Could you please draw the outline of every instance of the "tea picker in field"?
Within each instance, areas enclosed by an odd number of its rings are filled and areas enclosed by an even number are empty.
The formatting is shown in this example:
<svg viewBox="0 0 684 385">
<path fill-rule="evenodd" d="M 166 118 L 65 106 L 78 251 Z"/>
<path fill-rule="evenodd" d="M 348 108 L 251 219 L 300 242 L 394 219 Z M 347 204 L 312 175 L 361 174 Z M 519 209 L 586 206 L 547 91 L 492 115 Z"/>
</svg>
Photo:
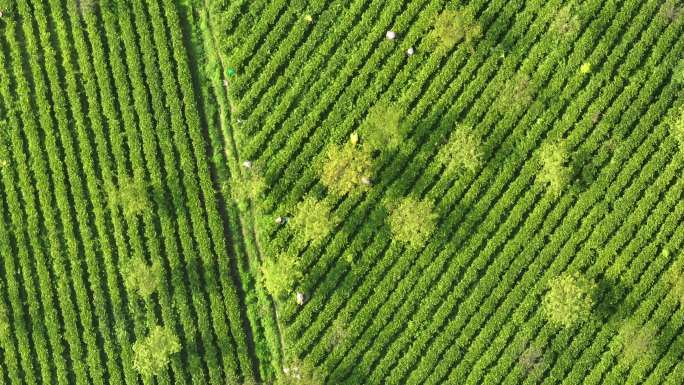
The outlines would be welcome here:
<svg viewBox="0 0 684 385">
<path fill-rule="evenodd" d="M 295 295 L 296 301 L 296 303 L 301 306 L 305 304 L 306 300 L 306 297 L 304 293 L 300 292 L 296 292 L 296 297 Z"/>
</svg>

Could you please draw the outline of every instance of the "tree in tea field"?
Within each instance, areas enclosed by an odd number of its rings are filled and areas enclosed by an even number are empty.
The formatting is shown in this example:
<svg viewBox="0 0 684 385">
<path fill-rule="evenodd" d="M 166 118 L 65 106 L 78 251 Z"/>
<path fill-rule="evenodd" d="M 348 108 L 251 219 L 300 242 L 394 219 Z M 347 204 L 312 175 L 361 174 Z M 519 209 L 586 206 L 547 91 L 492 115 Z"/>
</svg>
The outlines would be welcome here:
<svg viewBox="0 0 684 385">
<path fill-rule="evenodd" d="M 267 188 L 267 185 L 265 179 L 255 171 L 249 169 L 239 183 L 230 184 L 232 198 L 240 205 L 243 206 L 247 204 L 250 200 L 258 207 L 258 202 L 263 196 Z"/>
<path fill-rule="evenodd" d="M 436 160 L 445 167 L 447 173 L 453 174 L 460 169 L 464 169 L 470 172 L 474 172 L 482 165 L 484 155 L 482 149 L 482 144 L 480 138 L 474 134 L 472 128 L 465 126 L 457 125 L 455 131 L 453 131 L 448 141 L 440 150 L 437 156 Z"/>
<path fill-rule="evenodd" d="M 137 215 L 141 215 L 151 209 L 151 204 L 148 198 L 147 187 L 141 180 L 137 180 L 131 177 L 122 177 L 119 181 L 118 187 L 113 190 L 110 195 L 110 198 L 114 204 L 120 206 L 126 217 L 132 217 Z"/>
<path fill-rule="evenodd" d="M 162 279 L 162 273 L 161 266 L 156 262 L 149 266 L 142 258 L 134 258 L 125 265 L 123 270 L 124 284 L 129 291 L 137 293 L 144 298 L 148 298 L 160 286 Z"/>
<path fill-rule="evenodd" d="M 595 284 L 578 274 L 564 274 L 553 279 L 549 283 L 549 290 L 543 299 L 542 304 L 543 310 L 546 317 L 551 323 L 565 327 L 569 327 L 575 324 L 580 323 L 589 317 L 593 305 L 593 301 L 592 297 Z"/>
<path fill-rule="evenodd" d="M 474 52 L 474 44 L 482 35 L 482 28 L 475 18 L 474 11 L 470 8 L 466 8 L 459 10 L 445 10 L 435 18 L 434 27 L 432 31 L 428 34 L 427 40 L 436 47 L 439 51 L 447 51 L 453 48 L 457 44 L 463 41 L 471 52 Z"/>
<path fill-rule="evenodd" d="M 301 278 L 301 274 L 300 265 L 298 259 L 290 254 L 283 253 L 274 258 L 266 258 L 262 263 L 261 270 L 263 283 L 266 289 L 273 297 L 278 298 L 284 297 L 293 287 L 297 280 Z"/>
<path fill-rule="evenodd" d="M 554 196 L 559 196 L 562 192 L 570 183 L 572 172 L 568 164 L 569 160 L 569 154 L 563 142 L 556 142 L 554 143 L 547 143 L 541 147 L 539 157 L 540 157 L 541 169 L 537 177 L 540 182 L 547 186 L 547 191 Z"/>
<path fill-rule="evenodd" d="M 684 107 L 681 107 L 670 120 L 669 126 L 671 135 L 676 139 L 679 145 L 680 150 L 684 150 Z"/>
<path fill-rule="evenodd" d="M 323 377 L 319 371 L 312 364 L 298 360 L 292 361 L 283 368 L 284 375 L 282 375 L 276 385 L 323 385 Z"/>
<path fill-rule="evenodd" d="M 7 310 L 4 308 L 0 308 L 0 346 L 9 341 L 10 334 L 11 330 L 10 320 L 9 319 Z"/>
<path fill-rule="evenodd" d="M 395 106 L 387 104 L 377 104 L 370 109 L 366 120 L 362 126 L 361 132 L 365 142 L 373 151 L 378 150 L 394 150 L 398 148 L 404 139 L 404 134 L 401 127 L 402 117 L 401 111 Z"/>
<path fill-rule="evenodd" d="M 541 349 L 533 345 L 528 347 L 522 352 L 518 358 L 519 365 L 523 368 L 526 373 L 529 373 L 537 369 L 542 365 L 542 361 L 543 353 Z"/>
<path fill-rule="evenodd" d="M 681 59 L 673 71 L 673 73 L 672 78 L 674 82 L 680 84 L 680 85 L 684 85 L 684 59 Z"/>
<path fill-rule="evenodd" d="M 171 330 L 156 325 L 150 332 L 148 336 L 134 343 L 133 348 L 134 355 L 133 360 L 133 367 L 140 373 L 145 376 L 150 376 L 158 374 L 165 367 L 169 364 L 171 355 L 175 354 L 181 350 L 181 346 L 178 337 L 175 336 Z"/>
<path fill-rule="evenodd" d="M 681 269 L 674 265 L 673 265 L 667 275 L 667 281 L 670 286 L 670 291 L 672 295 L 680 301 L 680 302 L 684 307 L 684 274 Z"/>
<path fill-rule="evenodd" d="M 555 17 L 550 26 L 549 30 L 555 34 L 558 38 L 564 38 L 578 32 L 580 28 L 580 21 L 578 16 L 573 12 L 573 8 L 569 5 L 563 7 L 557 12 Z"/>
<path fill-rule="evenodd" d="M 670 23 L 675 22 L 683 14 L 683 10 L 682 6 L 678 4 L 678 0 L 666 0 L 662 5 L 658 13 L 658 15 L 661 19 L 666 21 Z"/>
<path fill-rule="evenodd" d="M 434 207 L 431 201 L 425 200 L 420 200 L 410 197 L 406 197 L 400 201 L 391 211 L 388 219 L 390 228 L 394 239 L 413 248 L 418 248 L 422 247 L 434 231 L 436 227 L 436 223 L 438 216 L 434 211 Z"/>
<path fill-rule="evenodd" d="M 318 200 L 311 196 L 307 196 L 297 205 L 295 214 L 290 221 L 291 225 L 305 240 L 317 243 L 326 237 L 331 231 L 334 225 L 335 220 L 331 212 L 331 208 L 326 202 Z"/>
<path fill-rule="evenodd" d="M 342 196 L 348 194 L 358 194 L 369 189 L 370 185 L 364 182 L 371 177 L 372 169 L 372 160 L 370 152 L 360 146 L 350 143 L 346 143 L 340 146 L 331 146 L 326 153 L 326 159 L 321 171 L 321 181 L 327 187 L 329 191 L 337 195 Z"/>
<path fill-rule="evenodd" d="M 652 328 L 645 326 L 639 326 L 636 322 L 629 320 L 620 329 L 618 333 L 618 340 L 620 343 L 622 357 L 627 364 L 631 363 L 646 355 L 652 354 L 654 352 L 655 332 Z"/>
<path fill-rule="evenodd" d="M 533 99 L 533 90 L 530 84 L 530 79 L 528 75 L 523 73 L 518 73 L 506 81 L 501 89 L 497 100 L 493 108 L 501 113 L 514 112 L 518 112 L 523 110 L 529 106 Z"/>
</svg>

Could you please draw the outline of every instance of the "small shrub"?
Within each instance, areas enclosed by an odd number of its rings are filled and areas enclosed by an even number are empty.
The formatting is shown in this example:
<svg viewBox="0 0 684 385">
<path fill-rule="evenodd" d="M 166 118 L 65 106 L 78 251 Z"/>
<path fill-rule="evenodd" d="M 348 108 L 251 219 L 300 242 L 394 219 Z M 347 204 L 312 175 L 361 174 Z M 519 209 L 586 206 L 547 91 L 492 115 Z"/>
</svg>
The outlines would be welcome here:
<svg viewBox="0 0 684 385">
<path fill-rule="evenodd" d="M 282 253 L 274 259 L 270 258 L 266 258 L 263 262 L 261 268 L 263 284 L 268 292 L 275 298 L 281 298 L 285 296 L 290 292 L 297 280 L 301 278 L 300 264 L 297 258 L 287 253 Z"/>
<path fill-rule="evenodd" d="M 151 210 L 151 204 L 148 198 L 147 187 L 142 181 L 129 177 L 124 177 L 119 180 L 118 188 L 116 188 L 111 192 L 110 197 L 112 204 L 121 207 L 126 217 L 132 217 L 143 214 Z"/>
<path fill-rule="evenodd" d="M 471 172 L 475 172 L 482 164 L 484 155 L 482 151 L 482 144 L 480 138 L 474 134 L 472 128 L 464 126 L 457 126 L 450 136 L 449 140 L 440 150 L 437 156 L 437 161 L 445 167 L 448 173 L 454 173 L 462 168 Z"/>
<path fill-rule="evenodd" d="M 670 133 L 677 141 L 680 147 L 680 151 L 684 151 L 684 107 L 681 107 L 677 113 L 671 118 L 669 123 Z"/>
<path fill-rule="evenodd" d="M 461 10 L 445 10 L 436 17 L 433 30 L 428 35 L 427 40 L 433 44 L 439 51 L 447 51 L 451 49 L 458 43 L 463 41 L 471 52 L 474 52 L 474 43 L 482 37 L 482 29 L 479 23 L 475 19 L 474 11 L 470 8 L 466 8 Z"/>
<path fill-rule="evenodd" d="M 549 30 L 555 34 L 558 38 L 565 38 L 578 32 L 580 28 L 580 21 L 578 16 L 573 13 L 573 8 L 568 5 L 559 10 L 550 26 Z"/>
<path fill-rule="evenodd" d="M 621 347 L 621 352 L 623 360 L 628 364 L 630 364 L 642 357 L 653 353 L 654 349 L 655 331 L 651 328 L 644 326 L 639 326 L 638 323 L 632 321 L 628 321 L 619 329 L 618 337 Z"/>
<path fill-rule="evenodd" d="M 305 240 L 317 243 L 327 236 L 331 231 L 334 225 L 335 220 L 331 213 L 331 207 L 326 203 L 310 196 L 305 198 L 297 205 L 295 214 L 290 222 L 293 228 L 301 234 Z"/>
<path fill-rule="evenodd" d="M 404 134 L 401 126 L 402 118 L 402 114 L 400 110 L 394 106 L 385 104 L 377 104 L 369 110 L 368 116 L 361 130 L 365 142 L 373 151 L 378 150 L 394 150 L 400 146 L 404 139 Z"/>
<path fill-rule="evenodd" d="M 11 326 L 7 310 L 4 308 L 0 308 L 0 347 L 4 343 L 8 342 L 10 336 L 11 330 Z"/>
<path fill-rule="evenodd" d="M 592 293 L 596 287 L 594 283 L 584 278 L 578 274 L 564 274 L 551 280 L 548 285 L 550 289 L 543 299 L 542 305 L 545 316 L 551 323 L 565 327 L 569 327 L 582 322 L 588 317 L 593 306 Z"/>
<path fill-rule="evenodd" d="M 529 106 L 533 99 L 533 91 L 530 85 L 530 78 L 525 74 L 519 73 L 507 81 L 501 90 L 495 107 L 500 113 L 513 112 L 517 112 L 523 110 Z"/>
<path fill-rule="evenodd" d="M 134 354 L 133 363 L 133 367 L 140 373 L 145 376 L 152 376 L 160 373 L 162 369 L 168 365 L 170 361 L 170 356 L 180 351 L 181 346 L 178 338 L 169 330 L 160 326 L 155 326 L 151 331 L 147 337 L 135 342 L 133 349 Z"/>
<path fill-rule="evenodd" d="M 673 266 L 668 273 L 666 278 L 670 286 L 670 291 L 673 296 L 678 299 L 684 307 L 684 274 L 680 269 Z"/>
<path fill-rule="evenodd" d="M 267 188 L 267 185 L 264 178 L 254 171 L 248 171 L 241 182 L 232 184 L 228 187 L 232 188 L 231 193 L 232 198 L 239 204 L 243 205 L 248 203 L 250 200 L 256 203 L 262 198 Z"/>
<path fill-rule="evenodd" d="M 333 348 L 337 346 L 349 337 L 349 333 L 345 326 L 343 322 L 338 319 L 336 319 L 333 323 L 330 329 L 330 334 L 328 340 L 328 348 L 332 350 Z"/>
<path fill-rule="evenodd" d="M 152 293 L 158 289 L 162 281 L 162 273 L 161 266 L 156 262 L 150 265 L 140 258 L 136 258 L 129 261 L 125 267 L 123 272 L 124 278 L 124 284 L 129 291 L 137 293 L 144 298 L 148 298 Z"/>
<path fill-rule="evenodd" d="M 278 385 L 323 385 L 323 377 L 319 370 L 312 365 L 308 363 L 297 360 L 292 361 L 283 368 L 284 375 L 279 378 Z"/>
<path fill-rule="evenodd" d="M 534 346 L 530 346 L 522 352 L 518 359 L 519 366 L 520 365 L 526 373 L 530 373 L 542 365 L 542 350 Z"/>
<path fill-rule="evenodd" d="M 682 14 L 682 6 L 678 4 L 678 0 L 666 0 L 661 7 L 658 13 L 659 17 L 667 22 L 671 23 L 676 21 Z"/>
<path fill-rule="evenodd" d="M 547 191 L 554 196 L 559 196 L 562 192 L 570 183 L 572 172 L 568 164 L 569 160 L 569 155 L 564 142 L 556 142 L 543 145 L 540 151 L 541 170 L 537 177 L 540 182 L 547 186 Z"/>
<path fill-rule="evenodd" d="M 327 159 L 322 167 L 321 176 L 322 183 L 333 193 L 340 196 L 348 194 L 358 194 L 367 190 L 371 187 L 364 182 L 364 178 L 370 178 L 372 175 L 372 160 L 370 152 L 359 146 L 348 143 L 341 146 L 331 146 L 328 150 L 326 155 Z"/>
<path fill-rule="evenodd" d="M 674 67 L 672 78 L 674 82 L 680 84 L 680 85 L 684 85 L 684 59 L 681 59 L 675 68 Z"/>
<path fill-rule="evenodd" d="M 391 212 L 389 218 L 389 225 L 393 235 L 394 239 L 413 248 L 418 248 L 422 247 L 436 228 L 436 222 L 438 217 L 434 210 L 432 202 L 426 200 L 420 201 L 414 198 L 408 197 L 401 200 Z"/>
</svg>

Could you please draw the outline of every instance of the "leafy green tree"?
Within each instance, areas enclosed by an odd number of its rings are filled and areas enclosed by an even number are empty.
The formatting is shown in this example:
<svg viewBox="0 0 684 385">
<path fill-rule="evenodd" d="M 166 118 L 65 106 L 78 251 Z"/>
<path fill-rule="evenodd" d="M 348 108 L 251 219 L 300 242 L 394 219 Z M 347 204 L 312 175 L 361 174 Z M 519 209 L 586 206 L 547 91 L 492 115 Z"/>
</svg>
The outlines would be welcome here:
<svg viewBox="0 0 684 385">
<path fill-rule="evenodd" d="M 680 84 L 684 85 L 684 59 L 681 59 L 673 71 L 673 73 L 672 77 L 674 82 Z"/>
<path fill-rule="evenodd" d="M 264 178 L 254 171 L 248 170 L 248 171 L 240 183 L 235 183 L 230 185 L 232 198 L 240 205 L 246 205 L 250 200 L 256 203 L 262 198 L 267 188 L 267 185 Z"/>
<path fill-rule="evenodd" d="M 266 258 L 262 263 L 261 270 L 263 283 L 267 291 L 275 298 L 281 298 L 288 294 L 295 284 L 302 276 L 299 260 L 295 257 L 287 253 L 283 253 L 274 258 Z"/>
<path fill-rule="evenodd" d="M 680 150 L 684 151 L 684 107 L 681 107 L 679 110 L 670 121 L 669 128 L 670 126 L 670 132 L 675 138 L 679 144 Z"/>
<path fill-rule="evenodd" d="M 122 177 L 119 181 L 118 187 L 113 190 L 110 195 L 110 199 L 114 205 L 118 205 L 123 210 L 125 217 L 132 217 L 143 214 L 151 210 L 151 204 L 147 192 L 147 187 L 143 181 L 135 179 L 131 177 Z"/>
<path fill-rule="evenodd" d="M 482 165 L 484 155 L 482 149 L 482 144 L 480 139 L 473 131 L 471 127 L 457 125 L 455 131 L 453 131 L 448 141 L 440 150 L 437 156 L 437 161 L 445 167 L 448 173 L 454 173 L 462 168 L 471 172 L 475 172 Z"/>
<path fill-rule="evenodd" d="M 340 196 L 348 194 L 358 194 L 368 190 L 370 187 L 369 183 L 363 182 L 369 179 L 372 173 L 372 160 L 370 152 L 359 146 L 348 143 L 340 146 L 331 146 L 328 150 L 326 156 L 327 158 L 322 168 L 321 175 L 321 182 L 333 193 Z"/>
<path fill-rule="evenodd" d="M 453 48 L 457 44 L 463 41 L 471 52 L 474 52 L 474 43 L 482 37 L 482 28 L 475 18 L 474 12 L 471 7 L 459 10 L 445 10 L 436 17 L 433 30 L 428 35 L 427 40 L 434 45 L 441 51 L 447 51 Z"/>
<path fill-rule="evenodd" d="M 564 274 L 553 279 L 549 283 L 549 290 L 543 299 L 542 305 L 545 316 L 551 323 L 565 327 L 569 327 L 575 324 L 580 323 L 589 317 L 593 304 L 593 300 L 592 296 L 596 284 L 577 274 Z"/>
<path fill-rule="evenodd" d="M 175 354 L 181 350 L 180 341 L 171 330 L 156 325 L 150 332 L 148 336 L 136 342 L 133 346 L 134 357 L 133 358 L 133 367 L 140 373 L 145 376 L 150 376 L 158 374 L 169 364 L 171 355 Z"/>
<path fill-rule="evenodd" d="M 298 360 L 292 361 L 283 368 L 284 376 L 281 377 L 277 385 L 323 385 L 323 377 L 318 369 L 309 363 Z"/>
<path fill-rule="evenodd" d="M 530 373 L 540 367 L 542 363 L 542 357 L 543 353 L 542 350 L 535 346 L 530 346 L 523 351 L 520 355 L 518 359 L 519 365 L 524 369 L 526 373 Z"/>
<path fill-rule="evenodd" d="M 402 119 L 402 113 L 398 108 L 392 105 L 384 104 L 377 104 L 370 109 L 366 120 L 361 130 L 363 136 L 366 144 L 368 144 L 371 150 L 395 150 L 400 146 L 404 139 L 404 134 L 401 127 Z"/>
<path fill-rule="evenodd" d="M 403 199 L 391 210 L 389 218 L 389 225 L 395 240 L 403 243 L 412 248 L 419 248 L 423 246 L 436 228 L 436 223 L 438 216 L 434 211 L 433 203 L 427 200 L 418 200 L 411 197 L 407 197 Z"/>
<path fill-rule="evenodd" d="M 152 293 L 158 289 L 162 281 L 162 272 L 160 264 L 156 262 L 150 265 L 140 258 L 134 258 L 127 263 L 123 269 L 124 283 L 127 289 L 131 292 L 137 293 L 144 298 L 148 298 Z"/>
<path fill-rule="evenodd" d="M 636 361 L 643 356 L 651 354 L 654 352 L 655 332 L 652 327 L 640 326 L 636 322 L 629 320 L 620 329 L 618 335 L 618 339 L 620 343 L 622 356 L 624 360 L 628 365 Z"/>
<path fill-rule="evenodd" d="M 296 206 L 296 212 L 290 222 L 293 228 L 301 234 L 305 240 L 315 243 L 319 242 L 329 234 L 334 226 L 335 220 L 331 212 L 331 208 L 326 202 L 318 200 L 311 196 L 307 196 Z"/>
<path fill-rule="evenodd" d="M 557 12 L 555 17 L 549 28 L 557 37 L 564 38 L 578 32 L 580 28 L 580 21 L 578 16 L 574 14 L 572 6 L 568 5 L 563 7 Z"/>
<path fill-rule="evenodd" d="M 501 113 L 512 112 L 517 112 L 527 108 L 533 99 L 533 91 L 530 82 L 529 76 L 523 73 L 518 73 L 510 79 L 506 81 L 501 90 L 494 108 Z"/>
<path fill-rule="evenodd" d="M 678 0 L 666 0 L 662 5 L 657 15 L 662 19 L 670 23 L 675 22 L 682 14 L 682 6 L 678 4 Z"/>
<path fill-rule="evenodd" d="M 667 277 L 667 281 L 670 285 L 670 289 L 673 296 L 678 299 L 684 307 L 684 274 L 681 269 L 674 265 L 668 272 Z"/>
<path fill-rule="evenodd" d="M 541 170 L 537 177 L 540 182 L 548 186 L 547 190 L 554 196 L 558 197 L 569 184 L 571 179 L 572 171 L 568 164 L 569 160 L 569 155 L 564 142 L 556 142 L 554 143 L 548 143 L 542 146 L 540 152 Z"/>
<path fill-rule="evenodd" d="M 330 333 L 328 337 L 327 344 L 330 351 L 340 344 L 349 337 L 349 333 L 344 323 L 340 319 L 336 319 L 332 324 L 330 328 Z"/>
<path fill-rule="evenodd" d="M 0 347 L 3 343 L 7 342 L 10 335 L 11 330 L 11 326 L 8 314 L 6 308 L 2 307 L 0 310 Z"/>
</svg>

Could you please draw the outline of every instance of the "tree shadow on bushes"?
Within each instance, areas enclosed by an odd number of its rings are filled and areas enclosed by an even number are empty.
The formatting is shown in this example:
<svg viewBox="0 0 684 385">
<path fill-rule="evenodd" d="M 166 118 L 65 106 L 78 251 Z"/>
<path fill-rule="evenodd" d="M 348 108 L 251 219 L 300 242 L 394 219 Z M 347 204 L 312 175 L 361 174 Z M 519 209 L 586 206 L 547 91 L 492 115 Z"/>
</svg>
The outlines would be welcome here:
<svg viewBox="0 0 684 385">
<path fill-rule="evenodd" d="M 595 296 L 596 306 L 595 314 L 605 320 L 612 315 L 624 310 L 625 305 L 624 300 L 627 294 L 627 289 L 621 281 L 615 278 L 602 276 L 597 281 L 597 287 Z"/>
</svg>

